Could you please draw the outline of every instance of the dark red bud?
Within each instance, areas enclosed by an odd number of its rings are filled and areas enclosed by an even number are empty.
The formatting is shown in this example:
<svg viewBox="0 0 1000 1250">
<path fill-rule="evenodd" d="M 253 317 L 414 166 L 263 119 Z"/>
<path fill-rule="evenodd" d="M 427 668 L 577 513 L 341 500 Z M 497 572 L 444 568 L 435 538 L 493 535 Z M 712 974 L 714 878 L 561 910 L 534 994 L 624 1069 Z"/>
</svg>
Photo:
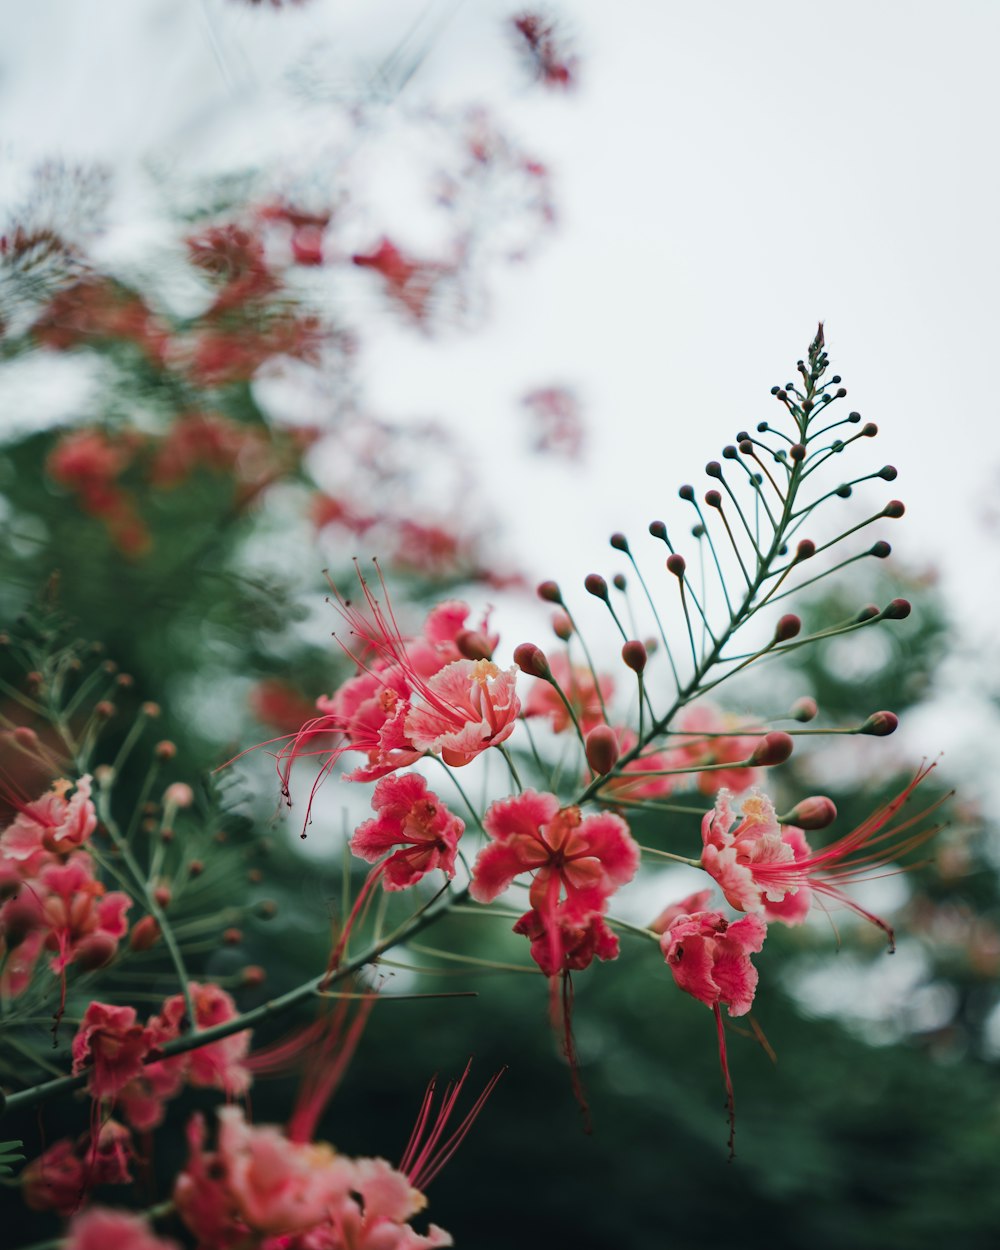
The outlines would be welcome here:
<svg viewBox="0 0 1000 1250">
<path fill-rule="evenodd" d="M 836 398 L 843 398 L 847 396 L 847 390 L 843 387 L 839 387 L 836 392 L 835 395 Z"/>
<path fill-rule="evenodd" d="M 745 437 L 738 445 L 740 452 L 745 455 L 751 455 L 753 451 L 753 442 Z"/>
<path fill-rule="evenodd" d="M 648 525 L 649 533 L 655 538 L 666 541 L 667 536 L 667 530 L 665 525 L 662 521 L 654 520 Z"/>
<path fill-rule="evenodd" d="M 872 736 L 887 736 L 893 733 L 898 726 L 898 717 L 890 711 L 883 710 L 873 713 L 860 727 L 857 732 Z"/>
<path fill-rule="evenodd" d="M 802 539 L 797 545 L 794 558 L 794 562 L 802 561 L 810 558 L 815 554 L 816 548 L 815 543 L 809 539 Z"/>
<path fill-rule="evenodd" d="M 225 944 L 230 945 L 239 945 L 243 939 L 242 931 L 238 928 L 234 927 L 230 927 L 223 932 L 222 939 Z"/>
<path fill-rule="evenodd" d="M 550 580 L 546 580 L 539 584 L 537 591 L 538 597 L 546 601 L 562 605 L 563 600 L 558 584 L 554 581 Z"/>
<path fill-rule="evenodd" d="M 610 538 L 610 545 L 615 549 L 626 553 L 630 550 L 626 536 L 620 532 L 614 532 Z"/>
<path fill-rule="evenodd" d="M 854 623 L 862 623 L 879 616 L 880 612 L 877 605 L 871 604 L 863 606 L 856 615 L 854 619 Z"/>
<path fill-rule="evenodd" d="M 640 640 L 630 640 L 623 645 L 621 654 L 625 664 L 636 673 L 641 674 L 646 666 L 648 655 L 647 649 Z"/>
<path fill-rule="evenodd" d="M 266 978 L 266 972 L 264 968 L 258 965 L 248 965 L 242 969 L 240 976 L 241 985 L 246 988 L 252 988 L 263 984 Z"/>
<path fill-rule="evenodd" d="M 606 602 L 609 600 L 608 586 L 606 581 L 601 575 L 591 573 L 586 576 L 584 584 L 588 593 Z"/>
<path fill-rule="evenodd" d="M 161 740 L 154 748 L 154 754 L 159 760 L 166 761 L 173 759 L 177 753 L 177 747 L 171 740 Z"/>
<path fill-rule="evenodd" d="M 674 553 L 667 558 L 666 565 L 668 571 L 679 578 L 683 578 L 686 567 L 686 563 L 683 557 L 678 554 Z"/>
<path fill-rule="evenodd" d="M 624 593 L 627 587 L 627 582 L 625 576 L 620 573 L 616 573 L 612 579 L 615 587 L 618 591 Z"/>
<path fill-rule="evenodd" d="M 571 620 L 565 612 L 556 612 L 552 618 L 552 627 L 554 632 L 559 639 L 567 642 L 573 633 L 573 626 Z"/>
<path fill-rule="evenodd" d="M 818 712 L 818 706 L 816 700 L 810 696 L 803 696 L 793 703 L 789 713 L 792 718 L 801 723 L 805 723 L 814 719 Z"/>
<path fill-rule="evenodd" d="M 794 748 L 793 738 L 786 733 L 779 731 L 774 731 L 767 734 L 759 741 L 750 758 L 750 763 L 756 766 L 770 767 L 782 764 L 791 756 Z"/>
<path fill-rule="evenodd" d="M 475 661 L 491 659 L 493 652 L 488 639 L 481 632 L 474 630 L 462 630 L 457 635 L 455 640 L 457 648 L 464 658 Z"/>
<path fill-rule="evenodd" d="M 864 425 L 861 431 L 861 434 L 866 437 L 872 437 L 876 436 L 878 432 L 877 424 L 869 422 Z"/>
<path fill-rule="evenodd" d="M 800 462 L 806 458 L 806 447 L 800 443 L 796 443 L 789 448 L 789 455 L 793 461 Z"/>
<path fill-rule="evenodd" d="M 851 423 L 856 424 L 861 422 L 861 412 L 853 411 L 849 413 L 847 420 Z"/>
<path fill-rule="evenodd" d="M 101 700 L 96 704 L 94 709 L 95 715 L 102 719 L 110 719 L 115 713 L 116 709 L 113 703 L 107 700 Z"/>
<path fill-rule="evenodd" d="M 200 860 L 192 860 L 188 866 L 188 872 L 191 877 L 199 877 L 204 870 L 204 863 Z"/>
<path fill-rule="evenodd" d="M 167 908 L 171 901 L 172 893 L 169 887 L 165 885 L 161 885 L 154 888 L 153 895 L 158 905 L 162 908 Z"/>
<path fill-rule="evenodd" d="M 705 470 L 706 474 L 712 477 L 722 479 L 722 467 L 718 461 L 711 461 L 706 465 Z"/>
<path fill-rule="evenodd" d="M 720 492 L 713 489 L 705 493 L 705 502 L 708 506 L 716 509 L 721 508 L 722 497 Z"/>
<path fill-rule="evenodd" d="M 681 499 L 688 502 L 692 502 L 695 498 L 695 492 L 693 487 L 688 484 L 680 486 L 678 493 Z"/>
<path fill-rule="evenodd" d="M 132 951 L 139 952 L 151 949 L 159 940 L 161 936 L 161 930 L 155 918 L 151 915 L 145 915 L 132 928 L 129 935 L 129 945 Z"/>
<path fill-rule="evenodd" d="M 891 547 L 889 543 L 884 541 L 877 541 L 870 549 L 869 554 L 874 557 L 880 559 L 886 559 L 891 553 Z"/>
<path fill-rule="evenodd" d="M 891 465 L 886 465 L 879 471 L 878 476 L 886 481 L 894 481 L 898 475 L 897 469 Z"/>
<path fill-rule="evenodd" d="M 150 719 L 158 718 L 161 714 L 161 708 L 156 702 L 144 702 L 140 708 L 141 714 Z"/>
<path fill-rule="evenodd" d="M 819 830 L 827 827 L 836 819 L 837 813 L 836 806 L 830 798 L 825 796 L 812 796 L 799 802 L 787 816 L 782 818 L 782 823 L 794 825 L 806 830 Z"/>
<path fill-rule="evenodd" d="M 797 636 L 800 632 L 802 623 L 800 618 L 794 614 L 786 614 L 780 618 L 777 624 L 774 637 L 776 642 L 782 642 L 790 640 Z"/>
<path fill-rule="evenodd" d="M 524 643 L 517 646 L 513 653 L 514 660 L 523 673 L 539 678 L 548 679 L 551 675 L 549 666 L 544 653 L 536 644 Z"/>
<path fill-rule="evenodd" d="M 902 620 L 909 616 L 912 610 L 910 602 L 902 598 L 896 598 L 889 603 L 883 611 L 882 615 L 884 619 L 895 620 Z"/>
<path fill-rule="evenodd" d="M 618 737 L 608 725 L 599 725 L 586 734 L 585 751 L 588 763 L 597 775 L 604 776 L 613 768 L 619 754 Z"/>
<path fill-rule="evenodd" d="M 727 459 L 736 459 L 738 455 L 737 448 L 732 445 L 728 445 L 723 448 L 723 457 Z"/>
<path fill-rule="evenodd" d="M 98 931 L 87 936 L 76 946 L 74 960 L 76 967 L 82 971 L 91 971 L 102 967 L 111 962 L 117 950 L 117 939 L 106 932 Z"/>
<path fill-rule="evenodd" d="M 902 501 L 896 500 L 892 500 L 887 504 L 883 510 L 883 516 L 894 519 L 900 518 L 904 515 L 905 507 Z"/>
</svg>

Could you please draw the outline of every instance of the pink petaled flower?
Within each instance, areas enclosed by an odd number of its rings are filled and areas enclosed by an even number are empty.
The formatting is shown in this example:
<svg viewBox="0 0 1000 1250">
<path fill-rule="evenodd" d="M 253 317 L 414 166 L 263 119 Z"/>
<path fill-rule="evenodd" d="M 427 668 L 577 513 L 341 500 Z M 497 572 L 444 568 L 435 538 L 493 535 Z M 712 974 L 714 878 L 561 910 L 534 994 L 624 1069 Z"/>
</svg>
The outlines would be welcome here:
<svg viewBox="0 0 1000 1250">
<path fill-rule="evenodd" d="M 77 852 L 64 863 L 53 863 L 42 868 L 38 880 L 38 893 L 45 925 L 48 929 L 45 945 L 55 952 L 51 965 L 55 973 L 62 974 L 68 965 L 75 962 L 83 968 L 101 967 L 113 958 L 119 941 L 127 932 L 126 912 L 133 901 L 123 892 L 106 892 L 105 886 L 94 878 L 90 859 L 86 852 Z"/>
<path fill-rule="evenodd" d="M 245 1092 L 251 1083 L 251 1074 L 243 1062 L 249 1051 L 252 1031 L 244 1030 L 179 1055 L 157 1061 L 154 1066 L 163 1069 L 165 1085 L 167 1076 L 181 1074 L 191 1085 L 220 1089 L 231 1097 Z M 233 999 L 225 990 L 213 983 L 192 982 L 188 983 L 195 1011 L 195 1023 L 199 1029 L 207 1029 L 235 1018 L 238 1013 Z M 180 1036 L 182 1023 L 187 1013 L 185 998 L 181 993 L 166 999 L 160 1014 L 151 1018 L 148 1027 L 156 1046 Z"/>
<path fill-rule="evenodd" d="M 583 970 L 589 966 L 595 957 L 603 961 L 617 959 L 619 952 L 619 940 L 600 915 L 593 915 L 581 922 L 573 907 L 563 901 L 548 918 L 536 909 L 528 911 L 513 925 L 513 931 L 528 937 L 531 943 L 530 954 L 543 973 L 552 978 L 563 972 Z"/>
<path fill-rule="evenodd" d="M 131 1080 L 141 1072 L 144 1060 L 150 1049 L 150 1036 L 148 1031 L 138 1024 L 135 1009 L 131 1007 L 118 1007 L 91 1001 L 72 1044 L 73 1074 L 89 1071 L 87 1088 L 95 1098 L 114 1097 Z"/>
<path fill-rule="evenodd" d="M 639 863 L 639 850 L 623 819 L 609 812 L 583 816 L 578 807 L 561 808 L 558 797 L 530 790 L 493 804 L 484 816 L 484 828 L 493 840 L 477 857 L 470 889 L 473 898 L 482 903 L 492 902 L 521 872 L 535 872 L 529 895 L 532 906 L 547 912 L 556 905 L 561 895 L 579 902 L 582 914 L 596 913 L 609 895 L 633 877 Z"/>
<path fill-rule="evenodd" d="M 52 1211 L 63 1217 L 72 1214 L 80 1205 L 87 1186 L 86 1169 L 71 1139 L 65 1138 L 56 1142 L 41 1155 L 27 1164 L 20 1177 L 24 1201 L 34 1211 Z"/>
<path fill-rule="evenodd" d="M 703 911 L 676 916 L 660 938 L 661 949 L 678 986 L 709 1007 L 726 1006 L 730 1016 L 744 1015 L 750 1010 L 757 985 L 757 973 L 750 960 L 750 954 L 761 951 L 766 935 L 766 923 L 757 916 L 746 916 L 732 923 L 717 911 Z"/>
<path fill-rule="evenodd" d="M 678 736 L 675 744 L 687 767 L 711 765 L 710 769 L 697 773 L 697 787 L 704 795 L 714 795 L 724 786 L 734 793 L 741 793 L 758 783 L 761 770 L 751 767 L 718 768 L 717 765 L 736 764 L 749 758 L 760 741 L 758 737 L 738 733 L 739 729 L 749 727 L 730 716 L 726 715 L 710 704 L 699 704 L 686 710 L 680 717 L 679 726 L 686 736 Z"/>
<path fill-rule="evenodd" d="M 419 686 L 415 692 L 419 701 L 413 702 L 404 722 L 404 731 L 416 749 L 441 755 L 445 763 L 453 767 L 465 765 L 489 747 L 501 744 L 512 734 L 520 709 L 520 702 L 515 692 L 517 668 L 502 670 L 490 660 L 456 660 Z"/>
<path fill-rule="evenodd" d="M 447 601 L 431 611 L 421 637 L 406 640 L 400 632 L 390 605 L 384 610 L 364 579 L 359 576 L 367 611 L 363 613 L 338 595 L 338 609 L 364 650 L 360 655 L 349 653 L 361 670 L 330 696 L 316 700 L 321 715 L 305 723 L 278 755 L 283 790 L 287 797 L 291 767 L 300 755 L 322 756 L 321 781 L 345 750 L 366 753 L 368 762 L 346 775 L 349 781 L 372 781 L 413 763 L 427 751 L 440 751 L 449 762 L 466 762 L 489 746 L 503 741 L 512 732 L 520 704 L 513 692 L 513 673 L 502 673 L 488 661 L 462 660 L 461 646 L 473 635 L 483 649 L 491 650 L 496 643 L 485 618 L 474 632 L 463 628 L 470 609 L 458 601 Z M 329 746 L 330 734 L 340 734 L 345 741 Z"/>
<path fill-rule="evenodd" d="M 588 667 L 572 665 L 565 654 L 557 652 L 548 658 L 550 672 L 572 707 L 584 734 L 605 721 L 604 705 L 613 696 L 614 684 L 612 677 L 600 675 L 597 683 Z M 564 703 L 555 689 L 547 680 L 535 679 L 525 704 L 524 716 L 543 716 L 548 718 L 554 732 L 559 733 L 572 728 L 572 721 Z"/>
<path fill-rule="evenodd" d="M 731 905 L 742 911 L 758 912 L 793 925 L 803 921 L 813 895 L 834 899 L 883 930 L 894 950 L 892 927 L 850 898 L 842 889 L 845 884 L 862 881 L 929 838 L 935 831 L 931 826 L 914 834 L 907 832 L 939 804 L 891 828 L 886 828 L 933 766 L 922 768 L 904 790 L 846 835 L 814 853 L 800 828 L 778 826 L 771 801 L 755 791 L 742 804 L 742 818 L 737 822 L 731 810 L 727 792 L 720 793 L 715 809 L 704 816 L 702 828 L 703 843 L 702 866 L 717 880 Z"/>
<path fill-rule="evenodd" d="M 436 795 L 428 790 L 425 779 L 417 773 L 384 777 L 377 783 L 372 800 L 372 807 L 380 815 L 359 825 L 350 842 L 351 851 L 371 863 L 400 842 L 405 846 L 386 860 L 382 868 L 382 876 L 386 890 L 399 890 L 414 884 L 430 871 L 439 867 L 448 877 L 454 877 L 457 845 L 465 827 L 463 821 L 449 812 Z"/>
<path fill-rule="evenodd" d="M 76 1216 L 70 1225 L 63 1250 L 181 1250 L 176 1242 L 155 1236 L 145 1218 L 125 1212 L 98 1207 L 94 1207 Z"/>
<path fill-rule="evenodd" d="M 766 924 L 758 916 L 748 915 L 732 923 L 716 910 L 676 915 L 660 937 L 661 949 L 678 987 L 710 1007 L 715 1017 L 722 1075 L 726 1086 L 730 1125 L 729 1148 L 732 1157 L 735 1135 L 735 1105 L 733 1087 L 729 1069 L 721 1005 L 726 1005 L 730 1016 L 744 1015 L 749 1011 L 755 995 L 758 977 L 749 955 L 761 951 L 766 935 Z"/>
<path fill-rule="evenodd" d="M 5 859 L 17 861 L 22 864 L 25 875 L 33 875 L 33 868 L 37 868 L 45 857 L 38 852 L 65 856 L 82 846 L 96 828 L 97 816 L 91 797 L 91 778 L 88 773 L 79 779 L 71 798 L 65 797 L 73 787 L 71 782 L 64 780 L 55 782 L 48 793 L 38 799 L 23 805 L 11 825 L 0 834 L 0 851 Z"/>
</svg>

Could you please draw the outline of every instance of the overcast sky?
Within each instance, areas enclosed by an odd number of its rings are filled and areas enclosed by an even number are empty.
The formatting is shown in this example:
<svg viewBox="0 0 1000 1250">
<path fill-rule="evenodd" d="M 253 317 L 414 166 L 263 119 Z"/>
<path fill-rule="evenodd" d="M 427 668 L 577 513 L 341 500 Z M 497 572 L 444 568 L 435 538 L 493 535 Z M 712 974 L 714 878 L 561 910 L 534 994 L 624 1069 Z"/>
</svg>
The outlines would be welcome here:
<svg viewBox="0 0 1000 1250">
<path fill-rule="evenodd" d="M 42 156 L 110 162 L 134 196 L 151 158 L 178 178 L 281 158 L 297 178 L 324 171 L 331 113 L 288 92 L 288 74 L 306 58 L 319 76 L 347 82 L 359 62 L 374 64 L 415 20 L 436 31 L 429 60 L 406 92 L 406 103 L 485 99 L 554 170 L 561 227 L 531 263 L 498 277 L 488 329 L 436 345 L 402 329 L 384 328 L 370 340 L 365 361 L 373 397 L 389 416 L 439 416 L 461 431 L 483 472 L 483 514 L 498 511 L 535 570 L 569 582 L 592 568 L 607 568 L 606 535 L 617 527 L 638 535 L 653 516 L 680 516 L 675 487 L 687 479 L 707 486 L 700 469 L 739 429 L 775 414 L 768 387 L 791 377 L 820 317 L 853 405 L 883 430 L 869 451 L 872 469 L 888 459 L 901 470 L 897 484 L 872 491 L 873 502 L 897 493 L 909 504 L 906 520 L 884 530 L 901 552 L 938 566 L 957 601 L 991 619 L 996 607 L 997 538 L 981 526 L 1000 479 L 995 436 L 998 248 L 998 5 L 992 0 L 948 4 L 903 0 L 842 0 L 834 6 L 796 0 L 576 3 L 561 8 L 581 57 L 580 88 L 558 96 L 529 87 L 501 32 L 510 4 L 320 0 L 279 13 L 230 0 L 5 0 L 0 75 L 5 176 L 0 197 L 17 199 L 20 173 Z M 551 381 L 570 382 L 584 399 L 592 442 L 584 468 L 526 463 L 515 402 L 527 388 Z M 141 222 L 127 222 L 141 247 Z"/>
</svg>

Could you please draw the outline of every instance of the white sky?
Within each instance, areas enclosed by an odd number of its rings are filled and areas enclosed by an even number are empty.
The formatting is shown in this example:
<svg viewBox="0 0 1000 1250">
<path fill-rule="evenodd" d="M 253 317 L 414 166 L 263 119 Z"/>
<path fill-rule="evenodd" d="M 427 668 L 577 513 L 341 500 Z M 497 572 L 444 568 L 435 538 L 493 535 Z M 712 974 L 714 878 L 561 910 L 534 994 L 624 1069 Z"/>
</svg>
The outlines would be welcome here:
<svg viewBox="0 0 1000 1250">
<path fill-rule="evenodd" d="M 866 449 L 873 469 L 888 459 L 901 470 L 897 483 L 872 489 L 873 504 L 898 493 L 909 504 L 906 520 L 883 529 L 900 552 L 938 565 L 956 602 L 988 619 L 996 606 L 997 541 L 979 523 L 998 482 L 993 378 L 1000 195 L 996 136 L 1000 83 L 995 64 L 1000 12 L 995 0 L 946 4 L 913 0 L 842 0 L 834 6 L 795 0 L 701 0 L 697 3 L 584 0 L 561 9 L 583 58 L 581 89 L 560 97 L 527 86 L 500 27 L 514 7 L 489 0 L 425 4 L 400 0 L 320 0 L 278 13 L 230 0 L 1 0 L 0 99 L 8 171 L 52 155 L 110 161 L 127 189 L 149 158 L 185 177 L 281 157 L 296 177 L 325 172 L 332 115 L 288 95 L 286 73 L 304 57 L 346 83 L 355 56 L 375 63 L 422 13 L 442 25 L 429 59 L 405 101 L 485 99 L 554 170 L 562 224 L 532 263 L 499 276 L 487 330 L 434 345 L 401 329 L 383 328 L 370 339 L 365 360 L 373 399 L 389 416 L 439 416 L 462 432 L 483 473 L 484 515 L 497 511 L 538 575 L 554 574 L 567 586 L 592 568 L 610 569 L 605 538 L 616 527 L 639 537 L 652 516 L 681 517 L 675 487 L 686 479 L 707 488 L 700 467 L 741 429 L 778 413 L 768 387 L 791 377 L 819 318 L 825 319 L 830 352 L 856 406 L 883 431 Z M 527 388 L 555 380 L 574 384 L 585 400 L 592 449 L 583 468 L 526 463 L 516 401 Z M 13 176 L 0 185 L 0 198 L 18 198 Z"/>
</svg>

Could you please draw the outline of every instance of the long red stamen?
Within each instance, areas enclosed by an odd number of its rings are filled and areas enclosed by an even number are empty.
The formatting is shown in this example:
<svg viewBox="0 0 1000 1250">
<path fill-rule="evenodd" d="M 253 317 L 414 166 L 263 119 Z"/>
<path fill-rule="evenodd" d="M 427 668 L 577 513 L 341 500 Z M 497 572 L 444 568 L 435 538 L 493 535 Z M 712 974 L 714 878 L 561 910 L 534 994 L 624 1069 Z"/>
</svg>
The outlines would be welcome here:
<svg viewBox="0 0 1000 1250">
<path fill-rule="evenodd" d="M 439 1145 L 471 1067 L 471 1058 L 458 1081 L 447 1085 L 435 1122 L 423 1144 L 420 1143 L 430 1120 L 437 1080 L 433 1078 L 427 1087 L 416 1122 L 398 1169 L 406 1175 L 414 1187 L 423 1191 L 436 1177 L 458 1149 L 506 1069 L 502 1068 L 493 1075 L 461 1122 L 443 1144 Z"/>
<path fill-rule="evenodd" d="M 725 1033 L 725 1028 L 719 1004 L 715 1003 L 712 1008 L 716 1023 L 719 1046 L 720 1065 L 727 1093 L 727 1106 L 730 1128 L 728 1141 L 729 1159 L 733 1159 L 735 1155 L 735 1103 L 733 1086 L 729 1069 Z"/>
</svg>

